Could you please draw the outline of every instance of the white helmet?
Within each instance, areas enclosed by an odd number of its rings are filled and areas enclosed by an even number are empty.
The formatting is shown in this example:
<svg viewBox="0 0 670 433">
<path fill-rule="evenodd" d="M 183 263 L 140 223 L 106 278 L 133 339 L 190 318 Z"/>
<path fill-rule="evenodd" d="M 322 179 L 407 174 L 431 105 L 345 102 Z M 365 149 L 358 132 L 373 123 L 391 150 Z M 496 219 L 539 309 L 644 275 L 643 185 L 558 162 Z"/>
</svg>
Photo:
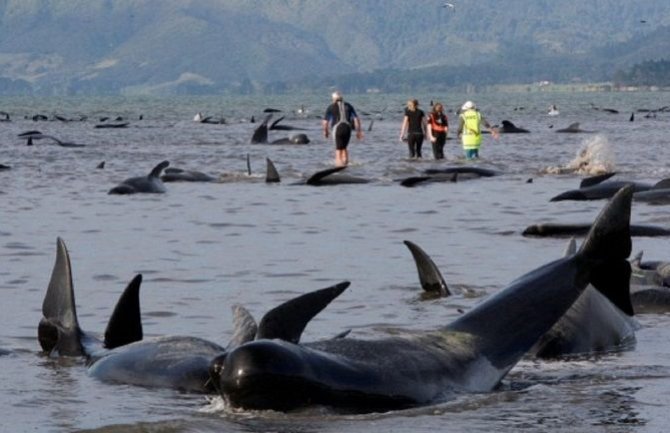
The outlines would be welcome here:
<svg viewBox="0 0 670 433">
<path fill-rule="evenodd" d="M 475 109 L 475 104 L 471 101 L 467 101 L 463 104 L 462 109 L 463 111 L 473 109 Z"/>
</svg>

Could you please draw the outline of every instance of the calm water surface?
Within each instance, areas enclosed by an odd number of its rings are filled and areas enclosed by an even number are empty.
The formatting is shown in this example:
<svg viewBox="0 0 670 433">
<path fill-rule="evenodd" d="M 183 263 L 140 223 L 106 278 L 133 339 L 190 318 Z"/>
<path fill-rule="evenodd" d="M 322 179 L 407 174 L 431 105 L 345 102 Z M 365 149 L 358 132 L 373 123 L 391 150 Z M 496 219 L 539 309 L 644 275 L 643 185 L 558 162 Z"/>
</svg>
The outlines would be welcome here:
<svg viewBox="0 0 670 433">
<path fill-rule="evenodd" d="M 318 188 L 290 184 L 332 164 L 333 147 L 320 136 L 320 117 L 328 97 L 123 99 L 4 99 L 0 110 L 10 112 L 13 121 L 0 123 L 0 162 L 13 168 L 0 174 L 0 347 L 12 352 L 0 358 L 0 431 L 180 432 L 185 431 L 267 432 L 578 431 L 627 432 L 665 431 L 670 395 L 670 315 L 641 315 L 636 350 L 593 358 L 554 362 L 522 361 L 505 380 L 501 390 L 419 409 L 381 414 L 342 416 L 320 408 L 289 414 L 231 411 L 216 397 L 101 383 L 87 376 L 83 359 L 50 359 L 41 354 L 36 337 L 42 301 L 54 261 L 57 235 L 65 239 L 71 254 L 80 325 L 87 331 L 102 333 L 119 294 L 136 272 L 144 275 L 141 298 L 145 335 L 196 335 L 225 345 L 232 331 L 231 305 L 242 302 L 256 317 L 293 296 L 349 279 L 352 287 L 308 325 L 303 341 L 332 336 L 349 328 L 358 338 L 381 337 L 391 328 L 430 329 L 440 326 L 519 276 L 561 255 L 567 240 L 523 238 L 520 233 L 527 225 L 542 222 L 591 222 L 604 202 L 548 202 L 555 194 L 578 186 L 581 174 L 550 174 L 571 163 L 582 149 L 593 149 L 599 162 L 611 166 L 623 178 L 652 182 L 670 176 L 670 113 L 629 121 L 631 111 L 668 105 L 667 93 L 529 94 L 470 95 L 493 124 L 507 119 L 533 132 L 485 139 L 480 165 L 504 171 L 504 176 L 451 184 L 433 184 L 407 189 L 393 181 L 432 167 L 463 163 L 456 139 L 447 142 L 448 161 L 436 164 L 426 143 L 423 161 L 407 161 L 405 145 L 397 141 L 404 102 L 410 95 L 352 95 L 349 99 L 364 116 L 364 128 L 375 122 L 363 141 L 351 143 L 352 173 L 375 179 L 375 183 Z M 109 196 L 106 191 L 127 177 L 146 174 L 164 158 L 179 167 L 240 179 L 236 182 L 205 184 L 168 184 L 164 195 Z M 413 241 L 430 253 L 451 286 L 471 289 L 476 295 L 423 301 L 412 257 L 401 241 Z M 252 115 L 261 120 L 265 106 L 283 110 L 285 124 L 303 128 L 313 142 L 306 146 L 250 145 Z M 668 207 L 637 204 L 633 208 L 634 223 L 670 226 Z M 651 260 L 670 260 L 667 238 L 635 238 L 633 247 Z M 86 144 L 86 148 L 62 148 L 41 140 L 29 148 L 16 134 L 35 129 L 67 141 Z M 126 129 L 94 129 L 98 117 L 121 115 L 131 123 Z M 266 185 L 263 181 L 266 157 L 272 158 L 283 177 L 282 184 Z M 465 95 L 418 95 L 425 107 L 432 98 L 455 108 L 466 99 Z M 89 119 L 75 122 L 35 122 L 23 118 L 37 113 Z M 197 111 L 227 118 L 227 125 L 196 124 L 191 120 Z M 590 134 L 559 134 L 553 131 L 578 121 Z M 555 118 L 545 114 L 554 102 L 562 112 Z M 620 110 L 618 115 L 594 110 L 591 105 Z M 287 136 L 287 131 L 270 131 L 270 140 Z M 253 170 L 251 178 L 245 175 L 247 153 Z M 303 104 L 308 115 L 293 114 Z"/>
</svg>

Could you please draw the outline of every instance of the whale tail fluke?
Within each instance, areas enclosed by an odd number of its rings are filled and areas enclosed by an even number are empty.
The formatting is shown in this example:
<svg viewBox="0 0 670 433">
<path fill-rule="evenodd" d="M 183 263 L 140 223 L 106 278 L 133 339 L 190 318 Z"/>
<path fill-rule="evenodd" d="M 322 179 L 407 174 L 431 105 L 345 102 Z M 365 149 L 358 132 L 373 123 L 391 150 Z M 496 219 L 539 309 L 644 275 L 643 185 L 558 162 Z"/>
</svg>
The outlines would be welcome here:
<svg viewBox="0 0 670 433">
<path fill-rule="evenodd" d="M 165 160 L 160 163 L 153 168 L 149 175 L 150 178 L 160 178 L 160 176 L 163 170 L 169 166 L 169 161 Z"/>
<path fill-rule="evenodd" d="M 61 355 L 68 356 L 79 356 L 84 354 L 84 349 L 82 343 L 82 332 L 78 322 L 75 304 L 70 258 L 64 241 L 58 237 L 56 259 L 42 307 L 43 316 L 38 328 L 38 340 L 43 350 L 48 353 L 56 352 Z"/>
<path fill-rule="evenodd" d="M 104 336 L 104 348 L 111 349 L 142 340 L 143 336 L 139 297 L 139 292 L 142 279 L 142 275 L 138 274 L 129 283 L 119 299 L 108 323 Z"/>
</svg>

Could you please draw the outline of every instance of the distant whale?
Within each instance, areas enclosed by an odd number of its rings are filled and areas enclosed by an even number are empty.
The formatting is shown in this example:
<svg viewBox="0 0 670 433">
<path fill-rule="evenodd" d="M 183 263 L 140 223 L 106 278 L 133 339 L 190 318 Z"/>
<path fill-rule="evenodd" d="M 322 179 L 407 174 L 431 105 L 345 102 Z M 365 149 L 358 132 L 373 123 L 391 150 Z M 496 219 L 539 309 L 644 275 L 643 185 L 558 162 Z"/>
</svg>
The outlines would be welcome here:
<svg viewBox="0 0 670 433">
<path fill-rule="evenodd" d="M 27 139 L 26 145 L 30 146 L 34 144 L 32 140 L 40 140 L 44 139 L 51 140 L 56 144 L 62 147 L 70 147 L 74 148 L 85 147 L 85 144 L 81 144 L 63 141 L 55 137 L 50 135 L 43 134 L 39 131 L 33 130 L 24 132 L 18 135 L 19 138 Z"/>
<path fill-rule="evenodd" d="M 563 133 L 590 133 L 594 131 L 581 130 L 580 126 L 580 122 L 576 122 L 571 124 L 568 127 L 560 129 L 558 129 L 554 132 Z"/>
<path fill-rule="evenodd" d="M 530 131 L 526 129 L 518 127 L 510 121 L 508 120 L 504 120 L 501 122 L 502 126 L 499 130 L 500 132 L 505 133 L 529 133 Z"/>
<path fill-rule="evenodd" d="M 401 180 L 400 185 L 407 187 L 412 187 L 419 184 L 438 182 L 455 182 L 479 178 L 496 176 L 502 174 L 498 171 L 481 167 L 469 166 L 456 166 L 437 169 L 427 169 L 424 171 L 425 175 L 419 176 L 412 176 Z"/>
<path fill-rule="evenodd" d="M 434 331 L 397 333 L 386 338 L 361 340 L 348 337 L 305 343 L 272 335 L 246 343 L 214 359 L 210 367 L 212 381 L 225 401 L 234 408 L 288 411 L 305 406 L 324 405 L 359 412 L 387 411 L 437 403 L 467 392 L 488 392 L 495 388 L 507 374 L 568 311 L 590 284 L 606 293 L 627 290 L 630 281 L 619 277 L 631 269 L 626 259 L 630 253 L 631 241 L 628 230 L 632 191 L 628 188 L 618 193 L 599 215 L 590 234 L 577 253 L 549 263 L 522 276 L 448 325 Z M 288 322 L 297 309 L 291 308 L 277 314 Z"/>
<path fill-rule="evenodd" d="M 543 224 L 536 224 L 526 227 L 522 233 L 523 236 L 540 237 L 567 237 L 583 235 L 587 234 L 591 227 L 590 223 L 565 224 L 549 223 Z M 630 235 L 634 237 L 661 237 L 670 236 L 670 229 L 662 227 L 650 225 L 642 225 L 630 224 Z"/>
<path fill-rule="evenodd" d="M 639 252 L 631 261 L 632 271 L 631 283 L 635 285 L 660 286 L 670 288 L 670 261 L 649 261 L 643 262 L 642 257 L 643 253 Z"/>
<path fill-rule="evenodd" d="M 307 135 L 303 133 L 295 134 L 289 136 L 289 137 L 275 140 L 270 144 L 309 144 L 310 140 Z"/>
<path fill-rule="evenodd" d="M 160 163 L 146 176 L 135 177 L 126 179 L 107 193 L 112 194 L 123 194 L 146 193 L 164 193 L 166 190 L 164 185 L 160 178 L 161 172 L 170 165 L 168 161 L 164 161 Z"/>
<path fill-rule="evenodd" d="M 608 180 L 616 173 L 606 173 L 606 174 L 590 177 L 581 181 L 579 189 L 571 190 L 562 193 L 550 199 L 550 201 L 575 200 L 595 200 L 608 198 L 614 195 L 620 189 L 625 186 L 629 185 L 633 186 L 634 196 L 640 192 L 654 189 L 659 191 L 665 189 L 670 188 L 670 179 L 665 179 L 653 185 L 650 184 L 623 180 Z M 641 201 L 646 198 L 642 195 L 640 198 Z M 651 196 L 646 197 L 651 200 Z M 663 195 L 663 193 L 658 194 Z"/>
<path fill-rule="evenodd" d="M 206 174 L 198 171 L 186 170 L 179 168 L 170 167 L 165 169 L 161 179 L 164 182 L 211 182 L 216 180 L 216 178 Z"/>
<path fill-rule="evenodd" d="M 341 173 L 341 172 L 348 167 L 345 166 L 336 167 L 322 170 L 313 174 L 303 182 L 299 182 L 296 184 L 303 184 L 313 186 L 342 185 L 340 184 L 359 184 L 370 183 L 369 179 L 359 177 Z"/>
</svg>

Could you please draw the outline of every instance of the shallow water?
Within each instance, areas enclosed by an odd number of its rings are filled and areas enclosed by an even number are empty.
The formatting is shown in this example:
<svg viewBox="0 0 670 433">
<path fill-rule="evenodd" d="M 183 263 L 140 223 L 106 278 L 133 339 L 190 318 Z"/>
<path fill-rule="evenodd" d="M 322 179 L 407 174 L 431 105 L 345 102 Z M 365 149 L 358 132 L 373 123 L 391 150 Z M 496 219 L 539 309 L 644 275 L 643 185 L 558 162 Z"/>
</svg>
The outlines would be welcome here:
<svg viewBox="0 0 670 433">
<path fill-rule="evenodd" d="M 351 287 L 307 326 L 303 341 L 329 337 L 348 329 L 361 338 L 380 336 L 390 327 L 430 329 L 443 324 L 524 273 L 561 255 L 567 240 L 523 238 L 520 233 L 527 225 L 543 222 L 591 222 L 604 202 L 548 202 L 553 195 L 578 186 L 580 174 L 548 174 L 569 165 L 584 148 L 593 149 L 623 177 L 651 183 L 670 176 L 670 150 L 667 145 L 670 112 L 648 120 L 639 112 L 631 123 L 630 113 L 639 108 L 658 108 L 668 104 L 665 93 L 553 94 L 477 94 L 475 100 L 492 123 L 507 119 L 532 133 L 504 135 L 497 142 L 486 136 L 479 165 L 505 172 L 497 178 L 402 188 L 394 180 L 421 173 L 422 169 L 462 163 L 457 140 L 447 141 L 447 161 L 436 164 L 426 143 L 422 162 L 406 160 L 406 146 L 397 140 L 405 95 L 352 95 L 350 100 L 364 116 L 364 128 L 375 122 L 363 141 L 351 143 L 352 173 L 374 179 L 374 183 L 319 188 L 289 184 L 332 164 L 332 145 L 321 138 L 319 117 L 327 101 L 316 97 L 127 99 L 121 98 L 61 99 L 5 99 L 0 109 L 11 113 L 13 121 L 0 123 L 0 162 L 13 168 L 0 173 L 0 324 L 0 347 L 12 353 L 1 357 L 0 431 L 240 431 L 332 432 L 377 431 L 665 431 L 665 409 L 670 403 L 670 345 L 666 336 L 670 315 L 641 315 L 636 350 L 586 359 L 556 362 L 522 361 L 504 381 L 502 390 L 412 410 L 357 416 L 336 415 L 322 408 L 287 415 L 270 412 L 235 412 L 225 408 L 219 399 L 170 391 L 101 383 L 86 375 L 83 360 L 49 359 L 40 354 L 36 336 L 42 301 L 54 261 L 56 236 L 64 238 L 71 254 L 80 325 L 87 331 L 102 332 L 120 292 L 136 273 L 144 274 L 141 297 L 145 335 L 189 334 L 225 344 L 232 331 L 232 304 L 242 303 L 259 319 L 265 311 L 295 295 L 349 279 Z M 240 181 L 210 184 L 167 184 L 166 195 L 109 196 L 105 193 L 124 178 L 146 174 L 163 159 L 178 167 L 240 177 Z M 412 257 L 401 241 L 413 240 L 434 258 L 450 286 L 473 289 L 477 295 L 423 301 Z M 252 115 L 261 120 L 265 106 L 283 109 L 287 124 L 303 128 L 313 142 L 306 146 L 248 145 L 255 125 L 246 122 Z M 670 226 L 668 207 L 634 204 L 633 223 Z M 666 238 L 633 238 L 633 252 L 644 250 L 646 260 L 670 260 Z M 68 141 L 86 144 L 86 148 L 66 149 L 39 140 L 30 148 L 16 135 L 32 128 Z M 132 124 L 126 129 L 94 129 L 97 117 L 123 115 Z M 89 117 L 84 122 L 35 122 L 23 118 L 38 113 Z M 272 158 L 284 179 L 280 185 L 262 183 L 266 157 Z M 197 111 L 227 118 L 227 125 L 196 124 L 190 120 Z M 425 106 L 431 98 L 457 107 L 467 95 L 419 96 Z M 553 131 L 578 120 L 590 134 L 560 134 Z M 555 118 L 544 114 L 553 102 L 562 112 Z M 594 110 L 591 105 L 620 109 L 619 115 Z M 309 112 L 307 119 L 289 112 L 303 105 Z M 252 180 L 245 175 L 247 153 L 253 170 Z M 285 137 L 290 132 L 271 130 L 270 139 Z"/>
</svg>

